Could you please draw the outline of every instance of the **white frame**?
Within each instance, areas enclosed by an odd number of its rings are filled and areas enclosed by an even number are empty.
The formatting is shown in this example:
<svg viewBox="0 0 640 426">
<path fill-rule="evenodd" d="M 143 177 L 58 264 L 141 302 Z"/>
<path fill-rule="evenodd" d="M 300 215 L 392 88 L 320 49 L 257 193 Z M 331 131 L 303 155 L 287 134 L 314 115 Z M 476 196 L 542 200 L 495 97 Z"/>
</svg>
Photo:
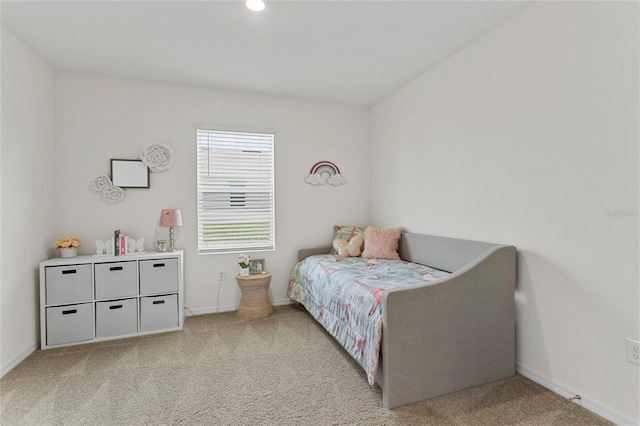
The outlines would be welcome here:
<svg viewBox="0 0 640 426">
<path fill-rule="evenodd" d="M 114 186 L 125 188 L 149 188 L 149 169 L 143 161 L 139 160 L 115 159 L 111 159 L 111 179 Z"/>
</svg>

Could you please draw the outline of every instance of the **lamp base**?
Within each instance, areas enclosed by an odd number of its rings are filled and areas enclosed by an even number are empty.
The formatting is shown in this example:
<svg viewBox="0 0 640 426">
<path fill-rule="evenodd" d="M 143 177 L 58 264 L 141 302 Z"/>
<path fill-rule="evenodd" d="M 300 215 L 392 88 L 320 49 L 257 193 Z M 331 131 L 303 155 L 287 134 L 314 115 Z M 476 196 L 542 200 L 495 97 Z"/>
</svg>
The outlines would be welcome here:
<svg viewBox="0 0 640 426">
<path fill-rule="evenodd" d="M 172 225 L 169 229 L 169 246 L 168 251 L 171 252 L 175 251 L 175 244 L 174 246 L 175 241 L 174 228 Z"/>
</svg>

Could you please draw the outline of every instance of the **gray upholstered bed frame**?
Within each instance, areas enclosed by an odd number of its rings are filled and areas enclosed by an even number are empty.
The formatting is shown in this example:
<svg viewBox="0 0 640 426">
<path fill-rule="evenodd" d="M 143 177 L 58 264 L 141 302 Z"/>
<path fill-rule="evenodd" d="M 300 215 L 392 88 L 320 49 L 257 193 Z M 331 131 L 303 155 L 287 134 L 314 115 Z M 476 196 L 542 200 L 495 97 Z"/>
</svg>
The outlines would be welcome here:
<svg viewBox="0 0 640 426">
<path fill-rule="evenodd" d="M 512 246 L 410 233 L 403 233 L 399 246 L 399 252 L 402 259 L 451 272 L 449 276 L 424 285 L 387 291 L 383 300 L 383 329 L 380 362 L 376 380 L 383 391 L 383 404 L 390 409 L 515 375 L 515 314 L 514 295 L 516 280 L 516 249 Z M 330 246 L 298 251 L 299 261 L 311 255 L 329 253 Z"/>
</svg>

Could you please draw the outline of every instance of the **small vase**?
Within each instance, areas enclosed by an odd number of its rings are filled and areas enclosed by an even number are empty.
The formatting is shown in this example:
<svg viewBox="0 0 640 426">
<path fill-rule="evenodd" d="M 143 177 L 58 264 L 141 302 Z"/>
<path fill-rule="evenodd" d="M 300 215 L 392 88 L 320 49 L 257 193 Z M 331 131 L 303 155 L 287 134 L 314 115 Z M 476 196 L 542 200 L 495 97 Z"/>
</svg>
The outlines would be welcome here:
<svg viewBox="0 0 640 426">
<path fill-rule="evenodd" d="M 77 256 L 77 248 L 73 247 L 68 247 L 70 248 L 61 248 L 60 250 L 62 259 L 63 258 L 72 258 Z"/>
<path fill-rule="evenodd" d="M 249 270 L 249 268 L 240 268 L 240 276 L 244 276 L 245 277 L 250 275 Z"/>
</svg>

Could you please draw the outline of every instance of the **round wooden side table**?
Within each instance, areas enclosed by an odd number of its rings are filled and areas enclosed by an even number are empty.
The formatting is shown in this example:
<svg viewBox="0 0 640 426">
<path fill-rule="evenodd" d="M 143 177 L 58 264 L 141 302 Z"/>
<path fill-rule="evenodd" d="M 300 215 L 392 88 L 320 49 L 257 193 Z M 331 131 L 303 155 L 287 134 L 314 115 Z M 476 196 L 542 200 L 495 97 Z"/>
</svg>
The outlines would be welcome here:
<svg viewBox="0 0 640 426">
<path fill-rule="evenodd" d="M 245 276 L 236 275 L 236 279 L 237 283 L 241 290 L 241 297 L 237 315 L 241 318 L 248 319 L 256 319 L 268 316 L 272 310 L 272 306 L 268 294 L 271 278 L 271 274 L 267 271 L 260 274 Z"/>
</svg>

